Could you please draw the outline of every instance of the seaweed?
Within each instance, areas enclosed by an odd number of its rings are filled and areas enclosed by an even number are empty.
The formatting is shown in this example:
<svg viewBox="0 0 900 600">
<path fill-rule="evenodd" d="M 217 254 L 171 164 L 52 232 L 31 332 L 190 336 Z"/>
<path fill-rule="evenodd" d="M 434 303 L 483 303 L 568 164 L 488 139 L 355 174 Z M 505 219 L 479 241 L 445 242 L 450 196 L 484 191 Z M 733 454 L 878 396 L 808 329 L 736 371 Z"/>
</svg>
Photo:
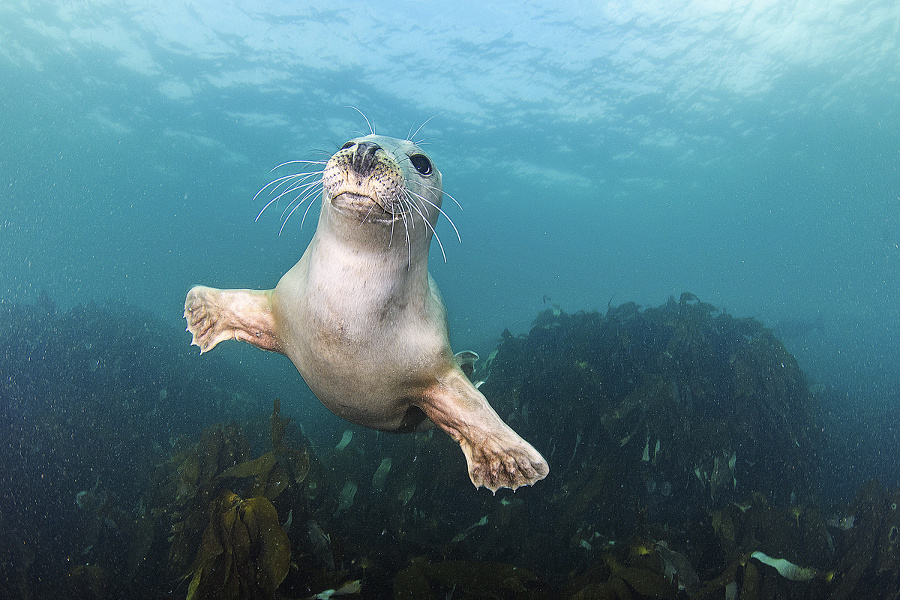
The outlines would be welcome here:
<svg viewBox="0 0 900 600">
<path fill-rule="evenodd" d="M 275 399 L 271 419 L 271 439 L 273 450 L 255 459 L 236 464 L 221 472 L 221 477 L 226 478 L 232 477 L 239 478 L 254 477 L 253 482 L 247 493 L 250 497 L 263 496 L 272 502 L 291 484 L 300 484 L 309 472 L 309 457 L 307 449 L 299 450 L 291 447 L 284 442 L 284 436 L 289 420 L 280 418 L 280 401 Z"/>
<path fill-rule="evenodd" d="M 738 319 L 687 293 L 656 308 L 627 303 L 599 312 L 566 313 L 557 307 L 539 314 L 527 335 L 502 334 L 497 347 L 480 363 L 472 353 L 459 356 L 498 412 L 549 459 L 552 472 L 541 486 L 493 495 L 472 491 L 453 440 L 427 431 L 398 437 L 339 424 L 333 442 L 313 448 L 275 401 L 269 414 L 253 406 L 254 392 L 194 361 L 189 369 L 178 359 L 184 340 L 168 341 L 154 321 L 134 314 L 81 306 L 63 314 L 47 300 L 35 307 L 6 307 L 10 319 L 0 322 L 4 377 L 0 382 L 0 430 L 11 443 L 0 449 L 5 482 L 0 523 L 0 595 L 26 598 L 103 597 L 278 598 L 691 598 L 898 598 L 900 583 L 900 492 L 866 484 L 850 506 L 827 507 L 816 493 L 824 440 L 817 402 L 797 364 L 774 334 L 755 319 Z M 847 444 L 831 452 L 858 452 Z"/>
<path fill-rule="evenodd" d="M 290 541 L 280 525 L 275 507 L 265 497 L 259 496 L 244 500 L 227 489 L 212 503 L 208 525 L 203 532 L 202 543 L 192 568 L 193 574 L 188 590 L 187 600 L 217 599 L 226 600 L 251 599 L 274 600 L 276 589 L 286 577 L 290 562 Z"/>
<path fill-rule="evenodd" d="M 410 566 L 398 572 L 394 580 L 394 599 L 399 600 L 424 600 L 453 597 L 465 600 L 490 599 L 506 599 L 543 600 L 551 597 L 551 591 L 548 586 L 528 570 L 505 564 L 480 563 L 455 560 L 432 563 L 422 557 L 412 559 Z"/>
</svg>

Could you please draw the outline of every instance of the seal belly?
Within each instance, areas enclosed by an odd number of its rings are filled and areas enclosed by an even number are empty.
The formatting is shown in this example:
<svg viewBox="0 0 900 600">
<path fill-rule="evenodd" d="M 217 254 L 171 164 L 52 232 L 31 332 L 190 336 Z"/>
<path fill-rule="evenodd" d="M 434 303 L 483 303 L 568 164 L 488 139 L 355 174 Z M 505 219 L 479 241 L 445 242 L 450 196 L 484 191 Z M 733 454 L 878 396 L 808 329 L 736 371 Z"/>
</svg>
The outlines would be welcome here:
<svg viewBox="0 0 900 600">
<path fill-rule="evenodd" d="M 414 354 L 399 353 L 397 348 L 412 349 L 420 344 L 410 344 L 412 340 L 425 341 L 420 332 L 406 330 L 408 335 L 396 336 L 397 332 L 374 328 L 364 331 L 346 324 L 336 327 L 329 336 L 322 333 L 327 328 L 319 322 L 317 327 L 305 330 L 314 334 L 297 336 L 288 346 L 286 353 L 318 399 L 332 412 L 347 420 L 363 426 L 386 431 L 407 431 L 420 425 L 424 417 L 411 409 L 424 397 L 424 390 L 433 383 L 440 368 L 447 363 L 441 348 L 427 344 Z"/>
</svg>

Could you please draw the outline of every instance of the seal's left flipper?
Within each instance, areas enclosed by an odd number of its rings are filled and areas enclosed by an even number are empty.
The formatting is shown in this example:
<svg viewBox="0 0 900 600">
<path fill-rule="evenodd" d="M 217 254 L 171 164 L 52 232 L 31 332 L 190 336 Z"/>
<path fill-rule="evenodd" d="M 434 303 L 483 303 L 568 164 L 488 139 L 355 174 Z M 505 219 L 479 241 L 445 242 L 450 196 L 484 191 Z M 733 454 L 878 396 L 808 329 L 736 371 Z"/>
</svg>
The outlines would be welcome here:
<svg viewBox="0 0 900 600">
<path fill-rule="evenodd" d="M 460 370 L 455 370 L 425 391 L 425 401 L 421 407 L 430 419 L 459 443 L 466 457 L 470 479 L 476 487 L 484 486 L 494 492 L 501 487 L 515 489 L 524 485 L 531 485 L 547 476 L 549 467 L 539 452 L 502 421 L 484 397 L 471 383 Z"/>
<path fill-rule="evenodd" d="M 274 318 L 270 305 L 271 291 L 243 290 L 223 290 L 201 286 L 196 286 L 189 291 L 185 303 L 184 316 L 188 323 L 188 330 L 193 334 L 192 344 L 200 347 L 202 353 L 210 350 L 221 341 L 232 339 L 248 342 L 264 350 L 282 352 L 275 335 Z"/>
</svg>

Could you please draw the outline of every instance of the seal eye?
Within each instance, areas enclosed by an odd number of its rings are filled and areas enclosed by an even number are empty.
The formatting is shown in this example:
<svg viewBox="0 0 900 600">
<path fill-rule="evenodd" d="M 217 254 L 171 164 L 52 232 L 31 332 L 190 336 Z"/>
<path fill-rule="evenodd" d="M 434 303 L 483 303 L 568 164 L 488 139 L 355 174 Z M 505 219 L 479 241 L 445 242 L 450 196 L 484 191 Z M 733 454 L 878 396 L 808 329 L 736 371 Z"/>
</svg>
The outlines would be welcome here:
<svg viewBox="0 0 900 600">
<path fill-rule="evenodd" d="M 342 150 L 350 148 L 355 145 L 355 143 L 351 141 L 346 143 L 341 147 L 341 151 Z"/>
<path fill-rule="evenodd" d="M 432 165 L 429 159 L 424 154 L 415 154 L 410 157 L 410 161 L 417 171 L 422 175 L 430 175 L 432 171 Z"/>
</svg>

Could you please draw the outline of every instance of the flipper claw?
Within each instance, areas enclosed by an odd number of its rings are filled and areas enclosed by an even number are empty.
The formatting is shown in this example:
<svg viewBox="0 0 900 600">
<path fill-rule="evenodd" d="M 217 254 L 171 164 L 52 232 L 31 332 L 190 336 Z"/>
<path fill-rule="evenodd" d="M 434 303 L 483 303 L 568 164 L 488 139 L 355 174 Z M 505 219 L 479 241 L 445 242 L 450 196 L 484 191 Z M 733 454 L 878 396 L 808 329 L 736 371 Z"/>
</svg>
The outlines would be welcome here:
<svg viewBox="0 0 900 600">
<path fill-rule="evenodd" d="M 281 351 L 275 335 L 274 318 L 269 305 L 270 292 L 250 290 L 223 290 L 202 286 L 196 286 L 189 291 L 185 301 L 184 316 L 187 321 L 187 329 L 192 335 L 192 344 L 200 348 L 201 354 L 214 348 L 219 342 L 232 339 L 248 342 L 262 349 L 273 351 Z"/>
</svg>

